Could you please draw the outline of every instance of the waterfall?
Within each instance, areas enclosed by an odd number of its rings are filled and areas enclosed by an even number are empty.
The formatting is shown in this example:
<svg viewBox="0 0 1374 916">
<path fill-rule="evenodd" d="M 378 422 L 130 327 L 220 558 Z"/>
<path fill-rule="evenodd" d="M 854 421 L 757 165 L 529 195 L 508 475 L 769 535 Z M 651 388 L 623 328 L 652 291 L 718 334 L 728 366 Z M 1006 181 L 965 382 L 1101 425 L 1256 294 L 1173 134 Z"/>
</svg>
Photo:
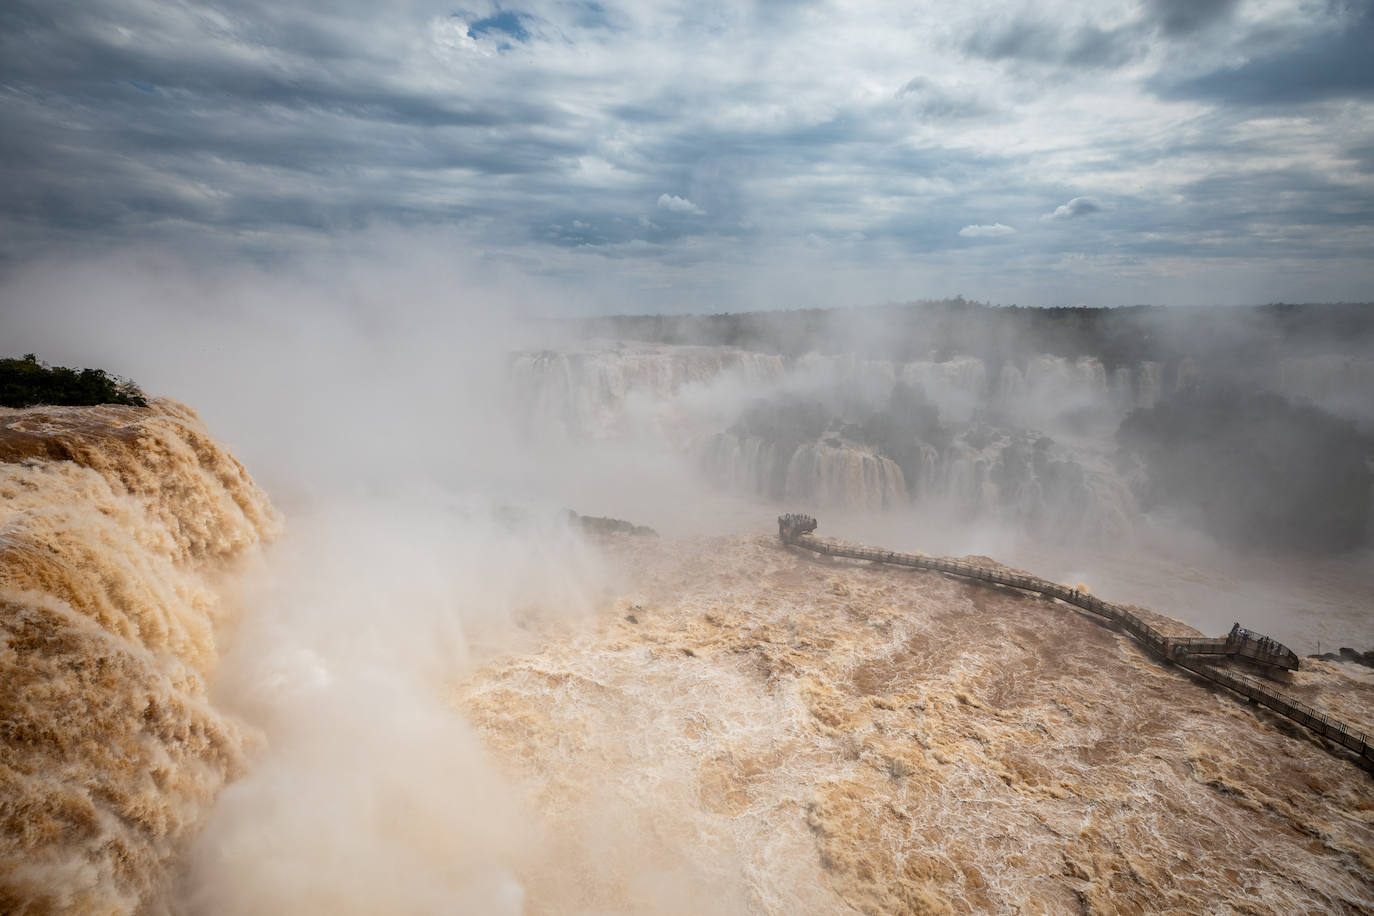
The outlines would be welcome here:
<svg viewBox="0 0 1374 916">
<path fill-rule="evenodd" d="M 786 471 L 785 498 L 795 502 L 876 511 L 895 508 L 907 503 L 906 486 L 901 469 L 893 461 L 855 444 L 833 440 L 801 445 L 791 457 Z"/>
</svg>

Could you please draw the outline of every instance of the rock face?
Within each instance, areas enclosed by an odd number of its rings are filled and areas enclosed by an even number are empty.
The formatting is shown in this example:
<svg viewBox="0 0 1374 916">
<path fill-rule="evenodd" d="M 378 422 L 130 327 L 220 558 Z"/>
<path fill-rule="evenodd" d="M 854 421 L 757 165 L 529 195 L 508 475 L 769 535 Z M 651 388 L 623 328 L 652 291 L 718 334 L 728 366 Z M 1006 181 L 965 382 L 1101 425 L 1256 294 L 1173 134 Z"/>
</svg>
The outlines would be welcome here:
<svg viewBox="0 0 1374 916">
<path fill-rule="evenodd" d="M 1374 649 L 1361 652 L 1349 647 L 1341 647 L 1337 653 L 1325 653 L 1309 656 L 1314 659 L 1360 665 L 1374 669 Z"/>
<path fill-rule="evenodd" d="M 589 516 L 583 516 L 571 510 L 567 510 L 566 515 L 570 524 L 577 525 L 587 532 L 597 534 L 620 534 L 644 537 L 658 537 L 657 533 L 652 528 L 645 526 L 640 526 L 625 520 L 607 517 Z"/>
<path fill-rule="evenodd" d="M 1131 415 L 1120 427 L 1119 438 L 1124 450 L 1141 463 L 1141 499 L 1148 505 L 1157 504 L 1196 514 L 1199 525 L 1225 541 L 1268 549 L 1318 553 L 1351 550 L 1366 542 L 1373 477 L 1370 459 L 1374 444 L 1360 434 L 1356 425 L 1313 407 L 1296 405 L 1276 394 L 1200 389 Z"/>
</svg>

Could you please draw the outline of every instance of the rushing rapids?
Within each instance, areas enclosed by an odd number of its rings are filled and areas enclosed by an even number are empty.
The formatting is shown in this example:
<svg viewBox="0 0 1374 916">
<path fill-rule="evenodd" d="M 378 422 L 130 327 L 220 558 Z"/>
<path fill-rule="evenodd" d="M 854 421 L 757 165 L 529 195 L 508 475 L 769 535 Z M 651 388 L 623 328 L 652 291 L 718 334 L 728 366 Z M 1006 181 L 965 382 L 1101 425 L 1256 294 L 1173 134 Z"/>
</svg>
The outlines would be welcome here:
<svg viewBox="0 0 1374 916">
<path fill-rule="evenodd" d="M 236 564 L 279 525 L 264 496 L 187 408 L 161 400 L 152 409 L 52 408 L 0 412 L 0 626 L 0 913 L 489 912 L 539 914 L 833 913 L 1156 912 L 1359 912 L 1374 909 L 1374 783 L 1279 720 L 1252 714 L 1151 662 L 1133 643 L 1066 607 L 918 571 L 799 556 L 768 537 L 684 539 L 624 536 L 613 523 L 590 526 L 599 561 L 570 568 L 548 542 L 503 531 L 499 518 L 463 530 L 461 579 L 494 588 L 481 572 L 509 551 L 508 616 L 478 614 L 457 626 L 447 605 L 485 603 L 477 593 L 458 600 L 442 564 L 391 562 L 372 540 L 340 559 L 340 541 L 294 545 L 310 559 L 294 587 L 325 595 L 302 610 L 322 625 L 293 630 L 255 613 L 259 643 L 245 623 L 217 672 L 221 686 L 243 660 L 266 724 L 242 725 L 207 701 L 230 623 L 226 589 Z M 1374 678 L 1342 665 L 1305 660 L 1283 691 L 1367 732 L 1374 731 Z M 1195 636 L 1180 623 L 1130 608 L 1161 634 Z M 385 512 L 338 518 L 411 526 L 389 503 Z M 397 553 L 447 530 L 439 525 L 390 544 Z M 366 665 L 378 654 L 406 675 L 401 683 Z M 289 589 L 272 608 L 281 618 L 301 596 Z M 195 894 L 173 891 L 190 868 Z"/>
<path fill-rule="evenodd" d="M 178 852 L 206 817 L 220 787 L 245 769 L 253 738 L 207 703 L 207 681 L 213 674 L 223 613 L 216 585 L 229 564 L 278 528 L 275 514 L 242 466 L 208 436 L 194 412 L 168 400 L 147 409 L 116 407 L 0 409 L 0 745 L 0 911 L 7 913 L 167 913 Z"/>
<path fill-rule="evenodd" d="M 1301 663 L 1295 652 L 1270 637 L 1244 629 L 1236 622 L 1225 638 L 1168 637 L 1127 608 L 1103 600 L 1076 587 L 1060 585 L 1033 576 L 936 557 L 902 553 L 870 547 L 819 540 L 810 536 L 818 525 L 814 517 L 790 513 L 778 518 L 780 542 L 826 555 L 941 572 L 998 587 L 1020 589 L 1069 604 L 1101 616 L 1138 641 L 1150 653 L 1306 726 L 1316 735 L 1331 740 L 1331 747 L 1352 751 L 1361 765 L 1374 770 L 1374 738 L 1328 715 L 1247 676 L 1222 670 L 1199 659 L 1198 655 L 1240 660 L 1295 671 Z"/>
<path fill-rule="evenodd" d="M 1329 755 L 1281 720 L 1256 715 L 1151 661 L 1135 643 L 1071 609 L 1024 595 L 998 592 L 942 575 L 791 552 L 770 537 L 666 540 L 611 536 L 604 549 L 624 570 L 625 582 L 590 628 L 553 636 L 537 649 L 493 659 L 455 685 L 454 697 L 537 813 L 552 860 L 523 875 L 530 913 L 688 913 L 709 906 L 722 913 L 1036 913 L 1365 912 L 1374 905 L 1374 782 L 1352 763 Z M 1374 679 L 1315 660 L 1288 675 L 1285 690 L 1368 731 L 1374 718 Z M 1156 628 L 1177 638 L 1198 635 L 1180 623 L 1131 608 Z M 968 564 L 996 568 L 990 559 L 969 557 Z"/>
</svg>

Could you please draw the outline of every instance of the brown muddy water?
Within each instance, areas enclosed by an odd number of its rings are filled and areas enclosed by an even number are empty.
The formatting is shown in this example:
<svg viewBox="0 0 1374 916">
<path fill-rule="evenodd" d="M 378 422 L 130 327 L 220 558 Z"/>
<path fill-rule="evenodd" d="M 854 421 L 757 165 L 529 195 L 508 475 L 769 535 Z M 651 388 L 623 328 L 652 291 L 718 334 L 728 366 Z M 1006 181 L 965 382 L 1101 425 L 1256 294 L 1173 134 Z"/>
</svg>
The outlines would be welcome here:
<svg viewBox="0 0 1374 916">
<path fill-rule="evenodd" d="M 193 410 L 161 400 L 149 411 L 118 407 L 0 410 L 0 903 L 0 913 L 166 913 L 182 846 L 199 828 L 223 785 L 246 771 L 253 735 L 207 702 L 217 661 L 215 632 L 224 622 L 218 587 L 242 553 L 277 530 L 277 518 L 242 466 L 207 435 Z"/>
<path fill-rule="evenodd" d="M 412 568 L 404 537 L 390 559 L 369 545 L 341 566 L 331 540 L 314 543 L 328 564 L 301 564 L 291 587 L 323 594 L 287 654 L 308 659 L 310 679 L 253 675 L 253 642 L 233 649 L 253 703 L 222 703 L 236 632 L 262 632 L 270 594 L 256 607 L 237 591 L 246 564 L 282 526 L 263 494 L 186 407 L 159 401 L 153 410 L 70 408 L 0 411 L 0 911 L 7 914 L 320 913 L 732 914 L 859 913 L 1349 913 L 1374 911 L 1374 779 L 1290 725 L 1166 669 L 1097 621 L 1056 603 L 923 573 L 813 557 L 759 536 L 660 539 L 611 535 L 540 554 L 503 541 L 507 613 L 416 615 L 412 606 L 448 591 L 447 561 Z M 1307 660 L 1281 689 L 1374 732 L 1374 671 Z M 453 606 L 480 609 L 495 587 L 452 593 Z M 470 558 L 489 538 L 484 528 L 453 552 Z M 368 562 L 377 567 L 365 590 L 349 584 Z M 288 590 L 282 614 L 309 601 Z"/>
<path fill-rule="evenodd" d="M 704 912 L 712 912 L 1031 913 L 1361 912 L 1374 906 L 1374 781 L 1352 763 L 1332 756 L 1293 727 L 1165 668 L 1097 621 L 1057 603 L 960 582 L 942 575 L 821 559 L 760 537 L 681 540 L 607 538 L 605 547 L 623 570 L 624 586 L 590 630 L 551 639 L 535 652 L 490 660 L 455 687 L 453 698 L 539 815 L 558 866 L 526 878 L 531 912 Z M 1374 679 L 1344 666 L 1307 662 L 1284 688 L 1368 728 L 1374 713 Z"/>
</svg>

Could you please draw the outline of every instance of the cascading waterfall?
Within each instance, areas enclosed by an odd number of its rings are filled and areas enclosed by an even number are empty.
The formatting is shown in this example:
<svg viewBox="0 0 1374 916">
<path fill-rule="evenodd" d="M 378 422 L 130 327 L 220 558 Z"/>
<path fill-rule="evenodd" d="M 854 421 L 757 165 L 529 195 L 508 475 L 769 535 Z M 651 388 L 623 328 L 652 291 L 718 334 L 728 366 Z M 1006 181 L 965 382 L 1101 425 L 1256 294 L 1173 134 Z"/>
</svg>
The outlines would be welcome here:
<svg viewBox="0 0 1374 916">
<path fill-rule="evenodd" d="M 784 490 L 778 486 L 779 450 L 776 444 L 754 436 L 739 436 L 725 431 L 709 437 L 702 446 L 701 463 L 706 476 L 732 492 L 747 496 L 759 496 L 781 498 Z"/>
<path fill-rule="evenodd" d="M 677 397 L 684 387 L 729 376 L 745 387 L 757 387 L 778 379 L 785 369 L 781 357 L 724 347 L 672 347 L 641 345 L 608 345 L 565 351 L 546 350 L 515 353 L 510 361 L 510 375 L 516 398 L 531 429 L 538 429 L 541 435 L 559 434 L 572 439 L 599 439 L 628 434 L 635 399 L 659 406 Z"/>
<path fill-rule="evenodd" d="M 939 506 L 969 518 L 1002 521 L 1037 535 L 1099 537 L 1127 533 L 1137 512 L 1129 483 L 1114 461 L 1116 426 L 1133 410 L 1149 408 L 1206 378 L 1207 368 L 1190 359 L 1109 365 L 1095 357 L 1036 354 L 994 365 L 969 355 L 899 362 L 842 354 L 810 353 L 793 358 L 723 347 L 588 343 L 570 352 L 545 351 L 516 354 L 511 365 L 520 409 L 539 437 L 559 436 L 569 440 L 656 438 L 694 462 L 706 479 L 724 491 L 761 499 L 799 501 L 805 505 L 900 512 Z M 1280 391 L 1358 418 L 1366 406 L 1350 402 L 1349 392 L 1365 390 L 1371 362 L 1350 358 L 1305 357 L 1286 360 L 1274 370 L 1273 385 Z M 893 416 L 885 436 L 859 424 L 865 409 L 879 412 L 899 386 L 918 393 L 936 409 L 943 432 L 910 429 L 906 416 Z M 787 414 L 786 404 L 809 403 L 824 415 Z M 737 424 L 741 408 L 756 410 L 755 423 Z"/>
<path fill-rule="evenodd" d="M 1143 658 L 1129 642 L 1061 607 L 928 574 L 800 558 L 768 536 L 664 538 L 523 527 L 507 507 L 412 510 L 396 499 L 301 520 L 252 576 L 235 568 L 280 526 L 264 496 L 186 407 L 159 400 L 153 408 L 51 408 L 0 412 L 0 739 L 0 913 L 687 913 L 709 904 L 718 913 L 870 912 L 1141 911 L 1247 908 L 1266 913 L 1373 907 L 1368 784 L 1343 761 L 1252 717 L 1217 715 L 1224 702 Z M 899 436 L 864 422 L 831 421 L 796 441 L 734 429 L 694 439 L 707 472 L 743 492 L 899 514 L 943 501 L 1035 530 L 1106 531 L 1125 511 L 1126 489 L 1095 445 L 977 419 L 930 433 L 915 399 Z M 1372 731 L 1371 686 L 1323 662 L 1304 663 L 1290 689 Z M 728 369 L 694 383 L 643 370 L 675 403 L 662 416 L 691 419 Z M 1076 365 L 1059 368 L 1113 393 L 1120 378 Z M 931 363 L 918 372 L 976 382 L 977 369 Z M 246 726 L 210 702 L 236 697 Z M 255 613 L 240 623 L 226 585 L 234 575 L 234 599 Z M 618 423 L 634 423 L 634 383 Z"/>
<path fill-rule="evenodd" d="M 203 821 L 220 787 L 245 769 L 254 737 L 207 703 L 206 686 L 217 664 L 217 633 L 226 612 L 216 589 L 220 572 L 278 529 L 277 516 L 241 465 L 207 435 L 193 411 L 167 400 L 148 408 L 97 407 L 0 410 L 0 630 L 5 648 L 0 654 L 0 719 L 6 734 L 0 765 L 0 910 L 9 913 L 167 913 L 176 853 Z"/>
<path fill-rule="evenodd" d="M 876 511 L 891 509 L 907 504 L 908 500 L 905 482 L 901 469 L 895 462 L 852 443 L 830 439 L 800 446 L 788 462 L 785 484 L 785 497 L 793 502 Z"/>
</svg>

